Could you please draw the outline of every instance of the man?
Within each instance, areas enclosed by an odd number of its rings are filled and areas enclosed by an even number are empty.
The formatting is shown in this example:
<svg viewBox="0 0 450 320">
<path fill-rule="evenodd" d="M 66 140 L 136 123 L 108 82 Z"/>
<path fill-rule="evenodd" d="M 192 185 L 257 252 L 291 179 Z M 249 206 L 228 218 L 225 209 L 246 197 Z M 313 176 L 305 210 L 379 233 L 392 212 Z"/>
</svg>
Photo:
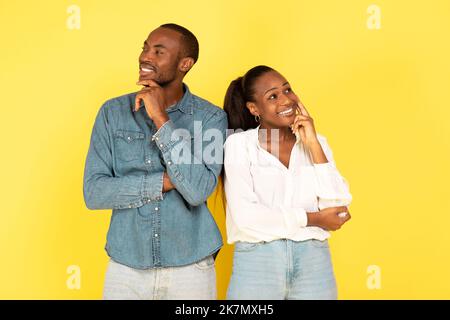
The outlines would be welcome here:
<svg viewBox="0 0 450 320">
<path fill-rule="evenodd" d="M 85 167 L 84 182 L 84 197 L 88 209 L 113 209 L 105 250 L 111 258 L 106 273 L 103 295 L 104 299 L 216 299 L 214 258 L 223 244 L 219 229 L 206 205 L 206 200 L 215 188 L 222 168 L 223 158 L 223 147 L 227 125 L 226 115 L 223 110 L 192 94 L 182 80 L 197 60 L 199 47 L 196 37 L 188 30 L 176 24 L 165 24 L 152 31 L 144 43 L 139 59 L 140 68 L 138 85 L 144 86 L 141 91 L 109 100 L 102 106 L 95 121 Z M 204 144 L 205 139 L 212 142 Z"/>
</svg>

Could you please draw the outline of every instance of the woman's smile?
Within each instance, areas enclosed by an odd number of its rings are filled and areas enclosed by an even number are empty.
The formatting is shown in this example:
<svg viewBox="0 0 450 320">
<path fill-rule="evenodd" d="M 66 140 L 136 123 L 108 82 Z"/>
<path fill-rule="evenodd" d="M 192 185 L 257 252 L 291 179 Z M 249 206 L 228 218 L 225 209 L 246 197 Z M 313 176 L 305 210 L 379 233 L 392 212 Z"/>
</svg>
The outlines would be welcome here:
<svg viewBox="0 0 450 320">
<path fill-rule="evenodd" d="M 277 112 L 277 116 L 278 115 L 282 117 L 287 117 L 291 116 L 295 114 L 295 109 L 293 105 L 292 107 L 290 107 L 279 112 Z"/>
</svg>

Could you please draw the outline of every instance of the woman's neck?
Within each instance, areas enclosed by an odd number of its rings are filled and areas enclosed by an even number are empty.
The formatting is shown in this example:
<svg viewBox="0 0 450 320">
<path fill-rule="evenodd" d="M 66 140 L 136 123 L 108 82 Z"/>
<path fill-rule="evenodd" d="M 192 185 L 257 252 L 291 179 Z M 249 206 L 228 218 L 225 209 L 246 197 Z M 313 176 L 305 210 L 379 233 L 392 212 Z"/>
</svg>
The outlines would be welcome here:
<svg viewBox="0 0 450 320">
<path fill-rule="evenodd" d="M 289 127 L 274 128 L 261 124 L 259 128 L 264 130 L 260 131 L 259 132 L 259 136 L 260 140 L 262 139 L 268 142 L 272 142 L 272 139 L 276 140 L 281 143 L 285 142 L 289 142 L 294 140 L 296 139 L 295 135 Z"/>
</svg>

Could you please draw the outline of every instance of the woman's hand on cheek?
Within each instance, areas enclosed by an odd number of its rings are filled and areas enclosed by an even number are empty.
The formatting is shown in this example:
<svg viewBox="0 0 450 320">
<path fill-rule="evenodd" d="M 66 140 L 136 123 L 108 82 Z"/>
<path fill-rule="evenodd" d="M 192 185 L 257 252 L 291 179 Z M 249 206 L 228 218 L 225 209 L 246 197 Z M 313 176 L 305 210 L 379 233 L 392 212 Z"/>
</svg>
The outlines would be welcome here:
<svg viewBox="0 0 450 320">
<path fill-rule="evenodd" d="M 314 125 L 314 121 L 309 115 L 306 109 L 301 102 L 298 102 L 297 114 L 293 124 L 290 126 L 293 132 L 297 138 L 298 143 L 300 138 L 303 144 L 308 145 L 312 144 L 317 142 L 317 137 Z"/>
</svg>

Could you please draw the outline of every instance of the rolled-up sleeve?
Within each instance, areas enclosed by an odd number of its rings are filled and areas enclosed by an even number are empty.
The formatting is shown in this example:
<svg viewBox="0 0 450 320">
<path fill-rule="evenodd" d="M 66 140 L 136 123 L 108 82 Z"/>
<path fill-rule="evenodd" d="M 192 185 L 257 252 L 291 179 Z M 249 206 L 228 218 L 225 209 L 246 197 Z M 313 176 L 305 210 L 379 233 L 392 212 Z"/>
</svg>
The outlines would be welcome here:
<svg viewBox="0 0 450 320">
<path fill-rule="evenodd" d="M 194 145 L 194 150 L 191 149 L 191 138 L 185 129 L 176 127 L 171 119 L 162 125 L 152 138 L 156 143 L 162 154 L 166 169 L 172 183 L 176 189 L 190 205 L 197 206 L 204 203 L 214 190 L 218 182 L 218 178 L 223 166 L 223 143 L 225 139 L 227 124 L 227 118 L 225 112 L 220 110 L 201 121 L 201 131 L 199 136 L 192 137 L 195 144 L 201 144 L 197 151 Z M 209 131 L 214 138 L 209 144 L 203 143 Z M 215 157 L 207 158 L 209 150 L 215 152 Z M 183 156 L 179 156 L 183 150 Z"/>
<path fill-rule="evenodd" d="M 328 161 L 327 163 L 317 164 L 313 164 L 316 178 L 315 183 L 316 192 L 318 199 L 318 205 L 320 210 L 330 207 L 341 206 L 349 206 L 352 200 L 352 196 L 349 189 L 349 185 L 346 179 L 342 177 L 335 164 L 332 151 L 325 137 L 320 136 L 319 141 L 326 156 Z"/>
</svg>

